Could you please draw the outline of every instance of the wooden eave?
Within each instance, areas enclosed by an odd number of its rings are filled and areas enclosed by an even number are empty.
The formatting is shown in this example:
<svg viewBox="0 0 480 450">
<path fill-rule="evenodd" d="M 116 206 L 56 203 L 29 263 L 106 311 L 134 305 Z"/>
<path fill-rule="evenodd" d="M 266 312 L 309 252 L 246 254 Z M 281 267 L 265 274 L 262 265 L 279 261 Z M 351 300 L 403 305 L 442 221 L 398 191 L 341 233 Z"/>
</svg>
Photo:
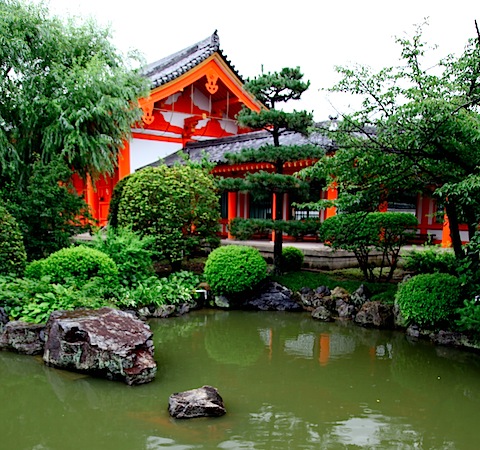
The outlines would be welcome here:
<svg viewBox="0 0 480 450">
<path fill-rule="evenodd" d="M 203 77 L 207 80 L 212 78 L 220 80 L 233 95 L 248 108 L 257 112 L 265 108 L 255 97 L 250 94 L 243 88 L 243 84 L 236 74 L 231 70 L 223 59 L 218 53 L 214 53 L 204 61 L 184 74 L 173 80 L 152 90 L 149 97 L 139 99 L 139 105 L 147 114 L 151 112 L 155 103 L 185 89 Z"/>
</svg>

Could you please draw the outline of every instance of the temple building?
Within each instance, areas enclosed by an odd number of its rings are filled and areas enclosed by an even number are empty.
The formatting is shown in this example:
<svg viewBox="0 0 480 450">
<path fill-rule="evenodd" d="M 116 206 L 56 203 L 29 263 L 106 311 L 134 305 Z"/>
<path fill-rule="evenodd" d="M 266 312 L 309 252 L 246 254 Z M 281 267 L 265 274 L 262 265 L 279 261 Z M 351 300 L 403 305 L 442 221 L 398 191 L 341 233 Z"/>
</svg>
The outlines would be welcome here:
<svg viewBox="0 0 480 450">
<path fill-rule="evenodd" d="M 229 166 L 225 159 L 224 154 L 238 152 L 245 148 L 257 148 L 266 144 L 272 144 L 271 135 L 265 131 L 258 131 L 241 128 L 234 118 L 243 106 L 257 112 L 266 107 L 244 89 L 242 78 L 220 48 L 219 38 L 216 30 L 211 36 L 189 47 L 146 66 L 142 72 L 150 80 L 151 88 L 149 96 L 138 100 L 143 112 L 142 122 L 132 129 L 132 136 L 121 151 L 115 173 L 98 180 L 94 185 L 90 182 L 84 183 L 77 177 L 73 180 L 77 191 L 83 195 L 89 205 L 92 215 L 101 227 L 107 224 L 109 204 L 114 186 L 122 178 L 142 167 L 159 164 L 160 157 L 168 165 L 180 160 L 180 153 L 187 153 L 192 160 L 199 161 L 205 153 L 211 162 L 216 163 L 212 174 L 229 177 L 242 177 L 248 172 L 274 169 L 267 163 L 243 163 Z M 402 211 L 415 214 L 420 224 L 417 231 L 419 242 L 427 240 L 447 246 L 451 245 L 448 221 L 436 222 L 437 207 L 433 199 L 417 194 L 410 195 L 406 193 L 400 197 L 390 198 L 385 210 Z M 268 202 L 258 203 L 246 192 L 230 192 L 223 195 L 221 201 L 222 220 L 220 234 L 224 237 L 229 237 L 227 226 L 228 221 L 236 217 L 251 218 L 272 218 L 274 206 Z M 334 147 L 332 142 L 318 131 L 311 134 L 308 138 L 293 132 L 283 134 L 280 139 L 280 145 L 300 145 L 308 143 L 320 146 L 327 153 L 332 153 Z M 335 213 L 334 207 L 318 213 L 294 210 L 291 206 L 291 200 L 285 194 L 282 217 L 288 220 L 300 220 L 311 214 L 321 221 Z M 315 163 L 315 159 L 289 162 L 284 165 L 284 173 L 290 174 Z M 337 194 L 334 185 L 327 190 L 317 187 L 316 198 L 335 199 Z M 466 226 L 461 237 L 463 241 L 469 240 Z"/>
</svg>

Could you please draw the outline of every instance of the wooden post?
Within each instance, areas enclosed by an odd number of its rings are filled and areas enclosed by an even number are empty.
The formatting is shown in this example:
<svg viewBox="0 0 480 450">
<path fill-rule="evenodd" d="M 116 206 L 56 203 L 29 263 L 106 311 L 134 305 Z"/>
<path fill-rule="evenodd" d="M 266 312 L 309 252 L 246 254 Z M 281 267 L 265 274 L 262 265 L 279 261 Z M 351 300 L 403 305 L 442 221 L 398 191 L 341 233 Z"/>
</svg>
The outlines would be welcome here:
<svg viewBox="0 0 480 450">
<path fill-rule="evenodd" d="M 228 224 L 229 222 L 229 225 L 231 220 L 237 217 L 237 196 L 238 196 L 237 192 L 228 192 Z M 230 231 L 230 226 L 228 229 L 228 239 L 234 239 Z"/>
<path fill-rule="evenodd" d="M 327 191 L 327 200 L 336 200 L 338 197 L 338 191 L 336 182 L 332 182 L 330 186 Z M 325 219 L 326 219 L 335 215 L 336 215 L 336 207 L 331 206 L 333 207 L 330 207 L 326 208 L 325 213 Z"/>
<path fill-rule="evenodd" d="M 441 246 L 444 248 L 448 248 L 452 247 L 452 240 L 451 238 L 449 220 L 447 215 L 445 212 L 444 217 L 442 232 L 442 239 Z"/>
</svg>

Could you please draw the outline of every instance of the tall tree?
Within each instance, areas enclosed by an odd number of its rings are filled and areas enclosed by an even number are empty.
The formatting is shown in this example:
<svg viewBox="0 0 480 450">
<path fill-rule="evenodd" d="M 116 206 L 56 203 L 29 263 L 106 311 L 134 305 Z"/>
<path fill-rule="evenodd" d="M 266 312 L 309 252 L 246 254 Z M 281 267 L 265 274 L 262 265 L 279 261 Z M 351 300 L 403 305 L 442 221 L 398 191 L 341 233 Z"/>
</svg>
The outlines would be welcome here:
<svg viewBox="0 0 480 450">
<path fill-rule="evenodd" d="M 480 219 L 480 150 L 478 144 L 480 136 L 480 35 L 468 42 L 462 54 L 458 57 L 451 55 L 441 60 L 435 65 L 426 62 L 429 48 L 422 38 L 422 25 L 417 28 L 412 38 L 396 39 L 401 49 L 401 66 L 387 67 L 374 74 L 368 67 L 336 67 L 343 79 L 330 90 L 362 97 L 362 105 L 357 112 L 342 115 L 337 127 L 325 130 L 336 141 L 337 149 L 334 158 L 324 158 L 305 175 L 323 178 L 333 175 L 340 191 L 338 206 L 347 211 L 375 209 L 389 194 L 404 190 L 410 190 L 427 193 L 444 205 L 450 222 L 451 236 L 456 255 L 462 258 L 463 252 L 458 225 L 463 221 L 467 222 L 472 236 Z"/>
<path fill-rule="evenodd" d="M 132 69 L 133 59 L 125 59 L 118 53 L 109 40 L 109 31 L 100 28 L 93 22 L 78 23 L 72 20 L 65 23 L 55 17 L 50 17 L 47 8 L 17 0 L 0 0 L 0 189 L 6 201 L 26 196 L 35 170 L 41 165 L 58 169 L 59 163 L 84 178 L 89 174 L 94 180 L 102 174 L 114 172 L 119 151 L 130 134 L 131 126 L 141 118 L 141 112 L 137 99 L 148 92 L 148 84 L 137 71 Z M 62 168 L 56 181 L 65 184 L 65 172 Z M 66 223 L 72 215 L 69 211 L 64 216 Z"/>
<path fill-rule="evenodd" d="M 281 144 L 281 134 L 292 131 L 307 135 L 313 123 L 313 115 L 306 111 L 285 112 L 277 107 L 287 102 L 300 99 L 302 94 L 308 89 L 310 83 L 303 81 L 303 75 L 298 68 L 285 68 L 278 72 L 263 74 L 247 82 L 244 87 L 259 99 L 267 108 L 257 112 L 245 109 L 241 110 L 237 118 L 240 125 L 256 129 L 264 129 L 271 135 L 272 143 L 256 149 L 245 149 L 237 154 L 226 155 L 227 160 L 232 164 L 240 162 L 263 162 L 270 163 L 273 167 L 271 172 L 261 171 L 247 174 L 244 180 L 226 179 L 222 181 L 222 188 L 229 190 L 247 190 L 256 195 L 266 194 L 275 197 L 275 214 L 274 221 L 279 223 L 282 219 L 284 193 L 298 190 L 302 183 L 293 176 L 284 174 L 284 162 L 306 159 L 318 158 L 324 154 L 324 149 L 314 145 L 296 146 L 286 146 Z M 274 264 L 276 272 L 280 271 L 280 266 L 282 251 L 283 235 L 279 228 L 274 226 L 277 230 L 274 243 Z"/>
</svg>

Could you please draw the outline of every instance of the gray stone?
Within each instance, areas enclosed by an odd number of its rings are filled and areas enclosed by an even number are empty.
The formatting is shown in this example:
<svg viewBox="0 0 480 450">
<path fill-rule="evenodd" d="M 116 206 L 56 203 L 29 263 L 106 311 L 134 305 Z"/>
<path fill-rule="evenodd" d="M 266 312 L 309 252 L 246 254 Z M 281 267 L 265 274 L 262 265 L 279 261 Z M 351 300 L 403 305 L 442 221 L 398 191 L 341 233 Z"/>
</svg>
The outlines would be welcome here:
<svg viewBox="0 0 480 450">
<path fill-rule="evenodd" d="M 371 294 L 368 288 L 368 287 L 363 284 L 350 296 L 350 302 L 357 308 L 361 308 L 362 305 L 367 302 L 371 300 L 370 299 Z"/>
<path fill-rule="evenodd" d="M 157 367 L 153 357 L 154 350 L 151 330 L 147 324 L 127 313 L 110 308 L 103 308 L 96 310 L 54 311 L 47 323 L 45 331 L 46 336 L 45 349 L 43 358 L 46 364 L 60 368 L 83 372 L 113 380 L 121 380 L 130 385 L 146 383 L 154 379 Z"/>
<path fill-rule="evenodd" d="M 381 302 L 377 301 L 369 302 L 364 303 L 355 317 L 354 322 L 362 326 L 381 328 L 392 328 L 394 316 L 392 307 Z"/>
<path fill-rule="evenodd" d="M 2 307 L 0 307 L 0 333 L 5 325 L 9 322 L 9 318 L 5 311 L 6 310 Z"/>
<path fill-rule="evenodd" d="M 2 332 L 0 336 L 0 349 L 8 350 L 23 354 L 32 355 L 42 354 L 44 349 L 45 336 L 44 335 L 45 324 L 36 324 L 17 321 L 12 321 L 5 324 Z"/>
<path fill-rule="evenodd" d="M 339 318 L 344 319 L 352 319 L 355 315 L 356 311 L 355 306 L 342 299 L 337 299 L 336 302 L 336 311 L 338 315 Z"/>
<path fill-rule="evenodd" d="M 312 313 L 312 318 L 322 321 L 331 321 L 333 320 L 331 312 L 324 306 L 319 306 L 319 307 L 315 309 Z"/>
<path fill-rule="evenodd" d="M 180 419 L 185 419 L 201 417 L 218 417 L 224 415 L 226 411 L 222 398 L 216 388 L 207 385 L 199 388 L 172 394 L 169 398 L 169 413 L 172 417 Z"/>
<path fill-rule="evenodd" d="M 438 345 L 453 346 L 462 346 L 465 340 L 465 336 L 458 332 L 440 330 L 439 332 L 430 334 L 430 338 L 434 343 Z"/>
<path fill-rule="evenodd" d="M 291 290 L 275 282 L 268 282 L 260 292 L 245 302 L 244 306 L 248 309 L 262 310 L 265 311 L 283 311 L 296 312 L 304 310 L 300 304 L 293 300 L 293 294 Z"/>
<path fill-rule="evenodd" d="M 231 306 L 229 299 L 227 297 L 223 296 L 219 295 L 221 296 L 215 296 L 214 299 L 215 306 L 219 308 L 225 309 L 229 309 Z"/>
</svg>

